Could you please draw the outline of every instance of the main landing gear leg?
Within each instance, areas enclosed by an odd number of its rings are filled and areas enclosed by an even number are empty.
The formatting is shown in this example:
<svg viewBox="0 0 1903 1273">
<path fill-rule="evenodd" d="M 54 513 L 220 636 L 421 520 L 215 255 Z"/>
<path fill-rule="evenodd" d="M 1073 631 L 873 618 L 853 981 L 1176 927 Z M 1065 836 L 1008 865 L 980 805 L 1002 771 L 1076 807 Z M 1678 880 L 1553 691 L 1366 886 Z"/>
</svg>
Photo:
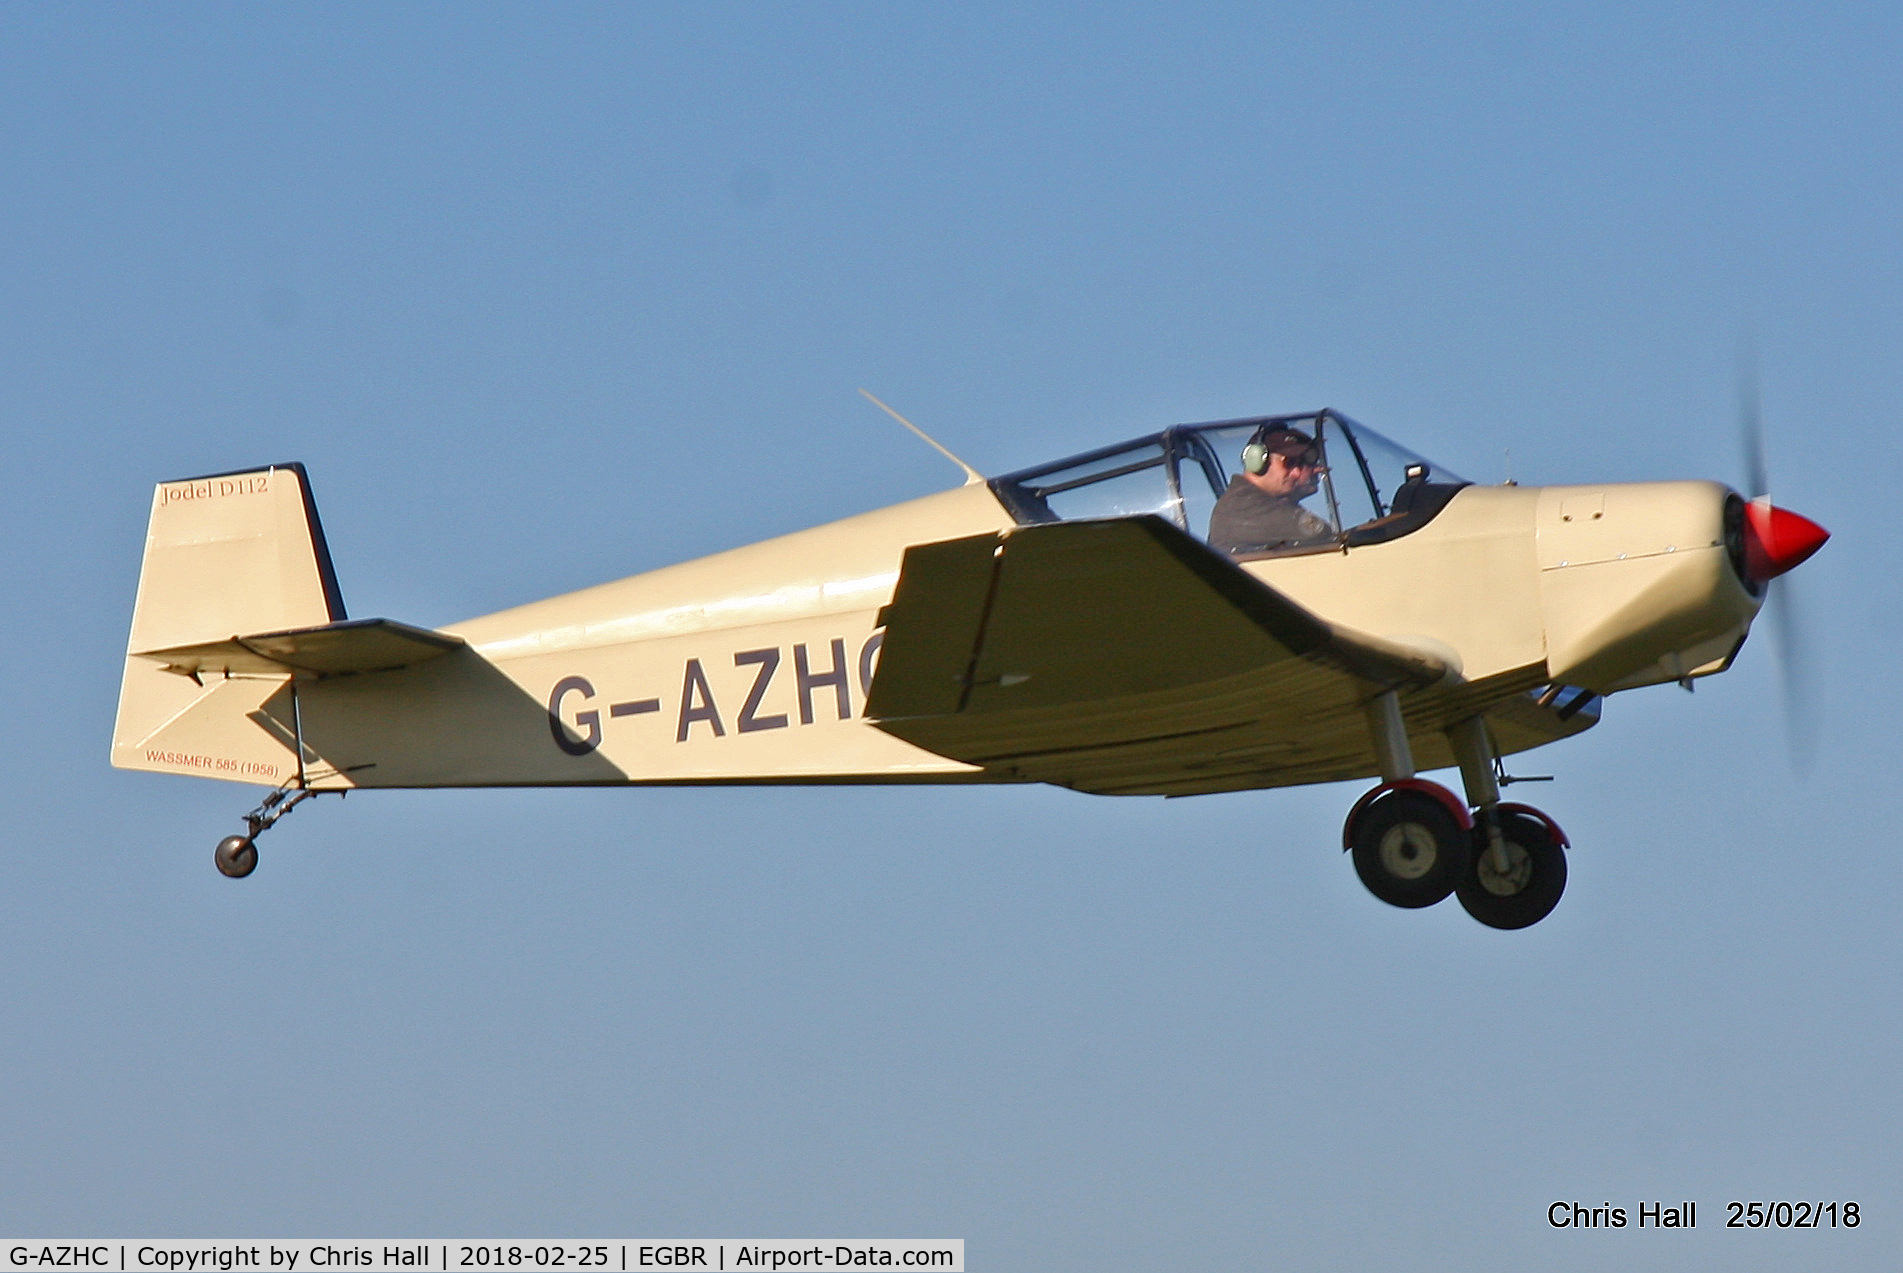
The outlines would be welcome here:
<svg viewBox="0 0 1903 1273">
<path fill-rule="evenodd" d="M 1476 827 L 1476 852 L 1491 853 L 1494 868 L 1501 873 L 1507 872 L 1510 865 L 1508 850 L 1500 829 L 1498 814 L 1500 792 L 1493 768 L 1493 751 L 1484 723 L 1479 717 L 1469 717 L 1446 732 L 1459 767 L 1468 804 L 1473 807 Z"/>
<path fill-rule="evenodd" d="M 1365 708 L 1374 750 L 1384 783 L 1362 797 L 1347 817 L 1343 834 L 1344 848 L 1352 853 L 1355 868 L 1364 885 L 1380 900 L 1402 908 L 1422 908 L 1443 900 L 1471 871 L 1472 822 L 1462 801 L 1444 787 L 1417 778 L 1397 694 L 1386 690 Z"/>
<path fill-rule="evenodd" d="M 1472 869 L 1455 888 L 1462 906 L 1479 922 L 1498 929 L 1519 929 L 1536 923 L 1555 909 L 1566 883 L 1565 835 L 1548 816 L 1527 806 L 1502 802 L 1494 771 L 1494 753 L 1483 721 L 1476 716 L 1458 724 L 1446 733 L 1459 763 L 1468 800 L 1476 810 Z"/>
</svg>

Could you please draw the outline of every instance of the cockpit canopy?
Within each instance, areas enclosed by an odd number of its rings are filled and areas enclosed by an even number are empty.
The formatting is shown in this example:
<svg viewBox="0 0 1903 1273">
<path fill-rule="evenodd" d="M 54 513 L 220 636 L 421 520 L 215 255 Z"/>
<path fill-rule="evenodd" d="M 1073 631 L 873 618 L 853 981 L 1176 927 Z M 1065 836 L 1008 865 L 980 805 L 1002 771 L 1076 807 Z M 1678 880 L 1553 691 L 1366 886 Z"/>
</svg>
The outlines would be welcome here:
<svg viewBox="0 0 1903 1273">
<path fill-rule="evenodd" d="M 1216 543 L 1241 559 L 1385 542 L 1425 525 L 1466 481 L 1330 409 L 1319 412 L 1175 426 L 1163 432 L 993 479 L 990 485 L 1020 524 L 1156 514 L 1199 537 L 1207 537 L 1219 500 L 1263 501 L 1246 472 L 1245 450 L 1268 439 L 1271 447 L 1290 454 L 1281 459 L 1265 457 L 1260 446 L 1248 455 L 1256 471 L 1312 459 L 1315 477 L 1280 498 L 1291 506 L 1292 527 L 1270 543 Z M 1296 443 L 1312 440 L 1312 451 Z"/>
</svg>

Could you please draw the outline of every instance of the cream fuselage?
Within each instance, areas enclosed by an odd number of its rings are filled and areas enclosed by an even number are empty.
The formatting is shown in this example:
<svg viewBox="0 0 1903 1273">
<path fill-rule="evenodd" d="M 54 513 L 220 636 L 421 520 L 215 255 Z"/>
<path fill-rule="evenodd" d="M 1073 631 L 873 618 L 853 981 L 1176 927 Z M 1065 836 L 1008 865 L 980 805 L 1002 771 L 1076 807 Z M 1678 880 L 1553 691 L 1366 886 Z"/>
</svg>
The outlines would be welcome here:
<svg viewBox="0 0 1903 1273">
<path fill-rule="evenodd" d="M 401 670 L 300 680 L 295 720 L 285 677 L 194 681 L 130 658 L 113 761 L 125 766 L 277 784 L 294 774 L 293 729 L 302 729 L 309 784 L 316 788 L 634 783 L 990 781 L 994 775 L 903 742 L 863 716 L 879 653 L 881 608 L 890 602 L 907 546 L 1011 529 L 1012 517 L 984 484 L 973 484 L 820 527 L 453 625 L 468 648 Z M 1327 622 L 1437 654 L 1465 678 L 1563 682 L 1605 692 L 1713 673 L 1726 667 L 1759 607 L 1728 561 L 1723 531 L 1726 488 L 1706 481 L 1571 487 L 1464 487 L 1427 525 L 1389 543 L 1248 560 L 1243 568 Z"/>
</svg>

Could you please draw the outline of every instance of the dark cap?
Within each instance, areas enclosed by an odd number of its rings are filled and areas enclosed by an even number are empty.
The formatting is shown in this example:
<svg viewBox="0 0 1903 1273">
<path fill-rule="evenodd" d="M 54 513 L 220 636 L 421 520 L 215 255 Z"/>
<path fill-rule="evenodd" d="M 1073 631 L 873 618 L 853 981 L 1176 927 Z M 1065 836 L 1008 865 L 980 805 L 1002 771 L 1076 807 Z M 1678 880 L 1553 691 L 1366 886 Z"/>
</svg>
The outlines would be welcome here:
<svg viewBox="0 0 1903 1273">
<path fill-rule="evenodd" d="M 1307 461 L 1311 464 L 1319 461 L 1319 453 L 1314 439 L 1296 429 L 1282 427 L 1264 429 L 1258 433 L 1255 440 L 1269 452 L 1283 455 L 1287 459 Z"/>
</svg>

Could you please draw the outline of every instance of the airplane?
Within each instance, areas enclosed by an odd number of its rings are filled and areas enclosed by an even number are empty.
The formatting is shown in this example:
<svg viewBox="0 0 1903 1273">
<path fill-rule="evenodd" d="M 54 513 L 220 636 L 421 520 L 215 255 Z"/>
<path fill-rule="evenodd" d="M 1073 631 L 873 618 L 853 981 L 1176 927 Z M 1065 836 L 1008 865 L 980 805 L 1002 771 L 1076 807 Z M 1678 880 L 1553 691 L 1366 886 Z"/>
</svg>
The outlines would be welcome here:
<svg viewBox="0 0 1903 1273">
<path fill-rule="evenodd" d="M 1546 813 L 1502 798 L 1506 758 L 1592 728 L 1607 696 L 1648 686 L 1691 683 L 1731 667 L 1774 579 L 1818 551 L 1829 533 L 1802 516 L 1708 480 L 1536 487 L 1472 484 L 1330 408 L 1183 425 L 987 480 L 904 419 L 966 473 L 963 485 L 840 521 L 436 629 L 347 615 L 304 466 L 292 462 L 156 485 L 110 755 L 115 766 L 257 784 L 271 789 L 215 852 L 217 870 L 236 879 L 254 871 L 260 834 L 311 796 L 364 789 L 513 786 L 942 783 L 1048 783 L 1092 794 L 1170 797 L 1374 778 L 1346 817 L 1341 841 L 1366 889 L 1394 907 L 1426 908 L 1452 895 L 1482 925 L 1519 930 L 1550 914 L 1565 888 L 1568 837 Z M 1207 537 L 1220 509 L 1281 477 L 1296 526 L 1274 542 L 1214 544 Z M 1460 793 L 1419 774 L 1457 768 Z"/>
</svg>

